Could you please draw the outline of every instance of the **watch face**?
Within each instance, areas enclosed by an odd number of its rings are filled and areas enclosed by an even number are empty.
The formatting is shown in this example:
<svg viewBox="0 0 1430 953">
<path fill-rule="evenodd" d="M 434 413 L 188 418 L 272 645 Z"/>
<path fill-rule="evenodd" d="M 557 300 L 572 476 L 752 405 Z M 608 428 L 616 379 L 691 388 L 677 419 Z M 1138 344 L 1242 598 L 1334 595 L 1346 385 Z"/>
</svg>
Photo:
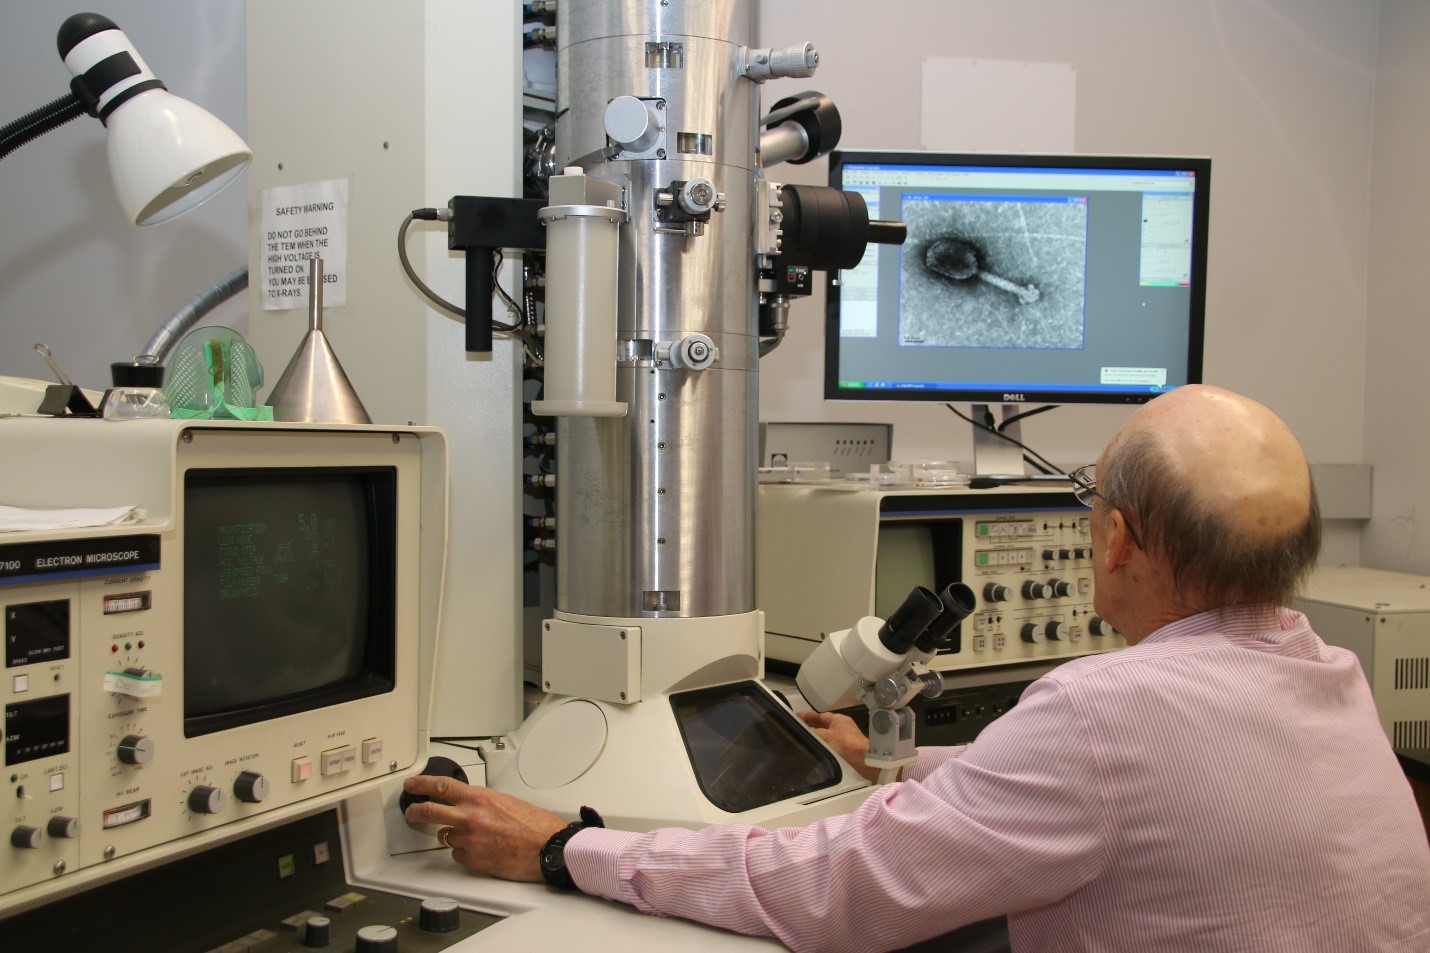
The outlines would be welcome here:
<svg viewBox="0 0 1430 953">
<path fill-rule="evenodd" d="M 562 869 L 564 865 L 563 861 L 564 857 L 563 852 L 560 847 L 554 847 L 544 850 L 540 856 L 540 862 L 542 869 L 551 872 L 556 872 Z"/>
</svg>

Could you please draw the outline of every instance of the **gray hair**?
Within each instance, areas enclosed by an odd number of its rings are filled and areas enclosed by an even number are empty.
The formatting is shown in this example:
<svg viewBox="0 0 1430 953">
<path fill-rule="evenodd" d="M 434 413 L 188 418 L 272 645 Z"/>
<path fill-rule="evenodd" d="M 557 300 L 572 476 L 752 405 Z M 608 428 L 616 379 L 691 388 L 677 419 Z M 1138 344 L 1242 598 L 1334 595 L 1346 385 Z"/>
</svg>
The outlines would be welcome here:
<svg viewBox="0 0 1430 953">
<path fill-rule="evenodd" d="M 1315 566 L 1321 547 L 1322 524 L 1314 482 L 1310 487 L 1310 505 L 1303 524 L 1276 538 L 1267 539 L 1248 534 L 1245 529 L 1205 505 L 1187 482 L 1175 472 L 1159 441 L 1146 431 L 1134 431 L 1110 451 L 1097 473 L 1098 490 L 1108 504 L 1122 511 L 1152 555 L 1162 558 L 1171 568 L 1174 587 L 1187 606 L 1197 611 L 1233 605 L 1264 603 L 1288 605 Z"/>
</svg>

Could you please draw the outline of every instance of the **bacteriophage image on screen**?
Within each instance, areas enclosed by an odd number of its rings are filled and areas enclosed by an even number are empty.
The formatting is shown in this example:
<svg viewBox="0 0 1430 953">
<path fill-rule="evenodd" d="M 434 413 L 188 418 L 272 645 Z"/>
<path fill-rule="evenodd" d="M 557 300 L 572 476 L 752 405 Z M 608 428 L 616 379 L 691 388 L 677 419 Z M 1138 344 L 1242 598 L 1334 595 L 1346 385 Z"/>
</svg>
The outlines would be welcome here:
<svg viewBox="0 0 1430 953">
<path fill-rule="evenodd" d="M 955 195 L 909 195 L 901 205 L 909 236 L 902 250 L 902 297 L 899 314 L 899 343 L 904 346 L 968 347 L 1077 348 L 1083 346 L 1086 283 L 1087 203 L 1083 198 L 991 197 Z"/>
</svg>

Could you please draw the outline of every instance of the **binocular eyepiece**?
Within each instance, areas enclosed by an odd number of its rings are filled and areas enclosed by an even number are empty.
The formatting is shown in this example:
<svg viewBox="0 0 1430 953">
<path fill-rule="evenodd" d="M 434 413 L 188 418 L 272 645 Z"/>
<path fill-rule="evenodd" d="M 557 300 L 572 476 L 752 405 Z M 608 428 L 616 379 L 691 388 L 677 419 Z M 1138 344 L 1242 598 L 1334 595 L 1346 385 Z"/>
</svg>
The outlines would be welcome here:
<svg viewBox="0 0 1430 953">
<path fill-rule="evenodd" d="M 916 646 L 924 654 L 933 655 L 939 645 L 947 640 L 956 626 L 976 608 L 976 598 L 970 587 L 960 582 L 948 584 L 940 594 L 936 595 L 926 587 L 916 586 L 903 602 L 887 619 L 879 632 L 879 640 L 887 650 L 899 654 L 906 654 Z"/>
</svg>

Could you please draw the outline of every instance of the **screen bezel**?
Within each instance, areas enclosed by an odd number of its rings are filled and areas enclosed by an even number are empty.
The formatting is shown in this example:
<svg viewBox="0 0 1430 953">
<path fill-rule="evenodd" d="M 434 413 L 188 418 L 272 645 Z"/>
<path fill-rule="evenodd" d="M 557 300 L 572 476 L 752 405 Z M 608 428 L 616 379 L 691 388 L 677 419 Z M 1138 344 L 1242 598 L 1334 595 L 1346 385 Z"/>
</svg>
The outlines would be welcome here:
<svg viewBox="0 0 1430 953">
<path fill-rule="evenodd" d="M 370 572 L 367 605 L 364 615 L 368 622 L 363 641 L 364 670 L 359 676 L 310 690 L 265 698 L 251 704 L 191 716 L 185 697 L 184 734 L 187 739 L 392 692 L 396 686 L 397 626 L 398 474 L 394 466 L 339 466 L 335 467 L 192 468 L 184 472 L 185 507 L 190 493 L 196 488 L 220 490 L 225 487 L 342 480 L 353 480 L 360 487 L 371 530 L 367 543 Z M 189 632 L 184 632 L 184 658 L 191 649 Z M 185 586 L 183 614 L 187 618 L 189 592 Z"/>
<path fill-rule="evenodd" d="M 949 166 L 1107 170 L 1192 171 L 1198 179 L 1193 196 L 1193 222 L 1186 378 L 1185 383 L 1201 383 L 1205 328 L 1207 242 L 1211 159 L 1202 157 L 950 153 L 907 151 L 860 150 L 831 152 L 829 159 L 829 185 L 841 189 L 845 165 L 874 163 Z M 1140 404 L 1159 396 L 1157 391 L 1088 391 L 1052 385 L 1024 388 L 1014 393 L 993 385 L 984 386 L 969 382 L 946 388 L 902 388 L 857 389 L 840 387 L 840 315 L 839 272 L 829 271 L 826 286 L 824 393 L 825 400 L 886 400 L 919 402 Z"/>
</svg>

